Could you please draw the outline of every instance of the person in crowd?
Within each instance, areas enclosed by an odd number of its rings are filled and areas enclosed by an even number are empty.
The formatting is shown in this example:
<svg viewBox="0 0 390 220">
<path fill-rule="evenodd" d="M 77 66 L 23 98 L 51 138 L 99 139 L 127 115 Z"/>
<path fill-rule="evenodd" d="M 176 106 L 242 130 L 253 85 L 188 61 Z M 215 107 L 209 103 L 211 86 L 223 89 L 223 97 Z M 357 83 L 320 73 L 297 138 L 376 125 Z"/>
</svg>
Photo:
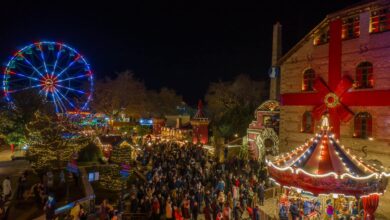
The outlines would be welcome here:
<svg viewBox="0 0 390 220">
<path fill-rule="evenodd" d="M 55 213 L 56 203 L 53 195 L 49 195 L 47 200 L 44 206 L 44 208 L 45 216 L 46 220 L 54 220 L 55 218 Z"/>
<path fill-rule="evenodd" d="M 100 220 L 104 220 L 109 219 L 110 206 L 107 200 L 105 199 L 104 199 L 101 204 L 100 207 L 99 214 L 99 218 Z"/>
<path fill-rule="evenodd" d="M 50 190 L 53 186 L 54 182 L 54 176 L 52 171 L 50 170 L 49 170 L 46 175 L 47 177 L 47 186 Z"/>
<path fill-rule="evenodd" d="M 172 202 L 170 197 L 169 196 L 166 202 L 165 209 L 165 218 L 166 220 L 170 220 L 173 219 L 173 211 Z"/>
<path fill-rule="evenodd" d="M 146 213 L 148 219 L 158 219 L 162 216 L 168 219 L 211 219 L 215 220 L 219 215 L 224 219 L 251 219 L 256 218 L 256 206 L 259 202 L 261 206 L 264 201 L 264 195 L 265 185 L 261 183 L 266 180 L 266 175 L 259 179 L 258 175 L 262 168 L 261 163 L 244 161 L 234 156 L 224 161 L 224 167 L 212 157 L 208 155 L 206 150 L 199 146 L 190 144 L 182 146 L 174 142 L 157 144 L 138 157 L 138 161 L 149 161 L 144 165 L 140 165 L 148 169 L 145 183 L 132 185 L 128 190 L 131 212 L 137 212 Z"/>
<path fill-rule="evenodd" d="M 80 206 L 80 210 L 79 219 L 82 220 L 87 220 L 88 218 L 88 214 L 84 207 L 81 205 Z"/>
<path fill-rule="evenodd" d="M 298 206 L 296 201 L 293 201 L 291 204 L 290 208 L 290 212 L 291 214 L 292 220 L 298 220 L 300 215 Z"/>
<path fill-rule="evenodd" d="M 8 175 L 3 181 L 2 185 L 3 189 L 3 196 L 4 200 L 6 200 L 10 199 L 12 192 L 10 177 Z"/>
<path fill-rule="evenodd" d="M 160 203 L 158 199 L 156 198 L 158 197 L 154 197 L 153 199 L 152 208 L 152 219 L 157 220 L 161 219 L 160 218 Z"/>
<path fill-rule="evenodd" d="M 18 182 L 17 199 L 23 199 L 23 196 L 25 192 L 27 185 L 27 179 L 26 172 L 25 172 L 19 177 Z"/>
<path fill-rule="evenodd" d="M 264 205 L 265 191 L 263 183 L 262 182 L 259 186 L 258 191 L 258 196 L 260 205 L 262 206 Z"/>
<path fill-rule="evenodd" d="M 279 207 L 279 219 L 282 220 L 286 220 L 290 219 L 288 217 L 288 209 L 286 205 L 285 204 L 281 204 Z"/>
<path fill-rule="evenodd" d="M 80 203 L 76 201 L 70 212 L 70 216 L 72 220 L 79 220 L 81 208 Z"/>
</svg>

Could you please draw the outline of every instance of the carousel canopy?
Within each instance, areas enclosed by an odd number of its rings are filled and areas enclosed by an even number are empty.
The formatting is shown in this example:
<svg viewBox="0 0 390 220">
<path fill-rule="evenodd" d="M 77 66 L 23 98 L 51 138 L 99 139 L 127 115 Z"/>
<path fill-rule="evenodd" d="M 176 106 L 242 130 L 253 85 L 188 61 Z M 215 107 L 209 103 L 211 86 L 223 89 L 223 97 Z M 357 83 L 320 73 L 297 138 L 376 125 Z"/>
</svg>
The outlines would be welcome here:
<svg viewBox="0 0 390 220">
<path fill-rule="evenodd" d="M 291 152 L 283 154 L 267 162 L 269 173 L 272 179 L 276 182 L 287 187 L 293 187 L 315 194 L 343 194 L 357 197 L 374 193 L 382 193 L 386 187 L 387 183 L 387 175 L 380 165 L 365 163 L 362 159 L 353 154 L 338 141 L 330 131 L 328 118 L 325 116 L 322 120 L 321 131 L 303 145 L 296 148 Z"/>
</svg>

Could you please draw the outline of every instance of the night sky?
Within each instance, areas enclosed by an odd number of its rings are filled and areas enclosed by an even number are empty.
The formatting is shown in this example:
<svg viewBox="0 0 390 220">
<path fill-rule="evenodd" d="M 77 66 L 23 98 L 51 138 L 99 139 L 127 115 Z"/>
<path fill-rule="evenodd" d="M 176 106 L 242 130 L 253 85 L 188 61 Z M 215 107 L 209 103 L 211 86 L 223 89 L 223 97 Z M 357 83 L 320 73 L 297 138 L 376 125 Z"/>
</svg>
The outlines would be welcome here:
<svg viewBox="0 0 390 220">
<path fill-rule="evenodd" d="M 247 73 L 255 79 L 266 79 L 271 57 L 272 25 L 278 20 L 283 26 L 283 52 L 287 51 L 323 19 L 328 14 L 360 1 L 353 0 L 299 1 L 284 0 L 260 1 L 201 1 L 121 1 L 52 1 L 48 2 L 11 0 L 13 1 L 2 1 L 0 16 L 0 59 L 3 65 L 11 54 L 23 46 L 35 41 L 48 40 L 65 42 L 80 51 L 88 60 L 98 79 L 128 69 L 133 71 L 138 79 L 143 80 L 148 88 L 158 89 L 164 86 L 174 89 L 190 104 L 194 104 L 198 98 L 203 98 L 209 84 L 213 81 L 233 79 L 238 73 Z"/>
</svg>

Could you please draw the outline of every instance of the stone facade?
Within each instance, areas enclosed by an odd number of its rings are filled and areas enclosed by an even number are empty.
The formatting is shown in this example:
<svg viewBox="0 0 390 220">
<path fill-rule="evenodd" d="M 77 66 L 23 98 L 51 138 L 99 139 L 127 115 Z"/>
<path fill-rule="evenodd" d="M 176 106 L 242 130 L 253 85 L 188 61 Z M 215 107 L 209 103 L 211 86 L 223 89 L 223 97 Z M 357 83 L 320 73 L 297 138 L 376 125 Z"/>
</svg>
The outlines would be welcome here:
<svg viewBox="0 0 390 220">
<path fill-rule="evenodd" d="M 361 27 L 361 32 L 360 37 L 342 41 L 342 74 L 347 75 L 355 80 L 356 68 L 360 62 L 367 61 L 373 63 L 373 69 L 374 87 L 366 90 L 390 90 L 390 31 L 370 34 L 368 27 Z M 294 51 L 284 58 L 280 64 L 281 74 L 281 94 L 302 92 L 302 81 L 303 73 L 306 69 L 311 68 L 315 71 L 316 75 L 322 77 L 326 82 L 328 78 L 328 44 L 314 45 L 315 31 L 304 39 L 293 49 Z M 354 121 L 353 119 L 345 123 L 341 123 L 340 134 L 341 141 L 346 145 L 365 155 L 364 150 L 367 154 L 367 157 L 379 159 L 385 166 L 390 166 L 390 106 L 350 106 L 350 108 L 355 114 L 359 112 L 369 112 L 372 117 L 372 139 L 365 139 L 353 138 L 354 128 Z M 281 106 L 280 119 L 280 151 L 286 151 L 302 143 L 311 134 L 301 133 L 302 121 L 302 117 L 305 111 L 311 111 L 314 106 Z M 362 12 L 360 8 L 356 13 L 363 13 L 369 11 L 370 6 Z M 323 25 L 327 26 L 327 19 L 325 19 Z M 382 97 L 386 100 L 390 97 Z M 363 146 L 368 146 L 362 150 Z M 365 36 L 364 30 L 367 31 Z M 314 124 L 318 124 L 317 120 Z"/>
<path fill-rule="evenodd" d="M 342 75 L 347 75 L 354 79 L 356 78 L 356 69 L 359 63 L 366 61 L 373 63 L 373 74 L 374 86 L 364 90 L 390 90 L 390 30 L 376 33 L 372 33 L 371 26 L 373 11 L 382 8 L 388 8 L 390 11 L 390 1 L 378 1 L 362 5 L 332 14 L 326 18 L 279 61 L 281 75 L 280 80 L 280 94 L 295 93 L 311 93 L 312 91 L 303 92 L 303 75 L 304 71 L 310 68 L 314 70 L 316 77 L 321 77 L 327 82 L 328 78 L 329 44 L 325 42 L 319 45 L 315 45 L 315 40 L 321 29 L 326 29 L 330 20 L 337 17 L 342 18 L 346 16 L 355 16 L 360 18 L 360 35 L 352 39 L 346 39 L 342 41 Z M 366 139 L 354 138 L 354 118 L 345 123 L 340 123 L 340 139 L 341 143 L 352 150 L 354 154 L 368 160 L 375 160 L 380 162 L 386 167 L 390 167 L 390 106 L 348 106 L 353 113 L 368 112 L 372 117 L 372 133 L 371 137 Z M 311 112 L 314 106 L 283 106 L 283 102 L 280 108 L 280 128 L 279 132 L 280 144 L 279 146 L 280 152 L 285 152 L 304 143 L 306 139 L 310 138 L 314 133 L 303 133 L 302 124 L 303 114 L 307 111 Z M 380 214 L 385 213 L 390 216 L 390 211 L 383 209 L 389 206 L 390 197 L 388 192 L 381 200 L 381 204 L 378 210 Z M 318 129 L 319 121 L 315 121 L 314 132 Z M 381 97 L 384 99 L 390 99 L 390 97 Z M 359 89 L 352 88 L 352 92 Z"/>
</svg>

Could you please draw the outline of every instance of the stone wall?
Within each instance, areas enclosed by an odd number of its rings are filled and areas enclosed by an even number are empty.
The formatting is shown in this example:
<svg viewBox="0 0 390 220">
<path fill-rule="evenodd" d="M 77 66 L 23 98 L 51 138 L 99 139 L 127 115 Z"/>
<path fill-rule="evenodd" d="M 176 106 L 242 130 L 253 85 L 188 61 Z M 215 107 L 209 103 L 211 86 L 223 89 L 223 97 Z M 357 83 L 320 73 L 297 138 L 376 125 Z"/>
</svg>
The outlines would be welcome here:
<svg viewBox="0 0 390 220">
<path fill-rule="evenodd" d="M 374 71 L 374 88 L 366 90 L 385 89 L 390 89 L 390 31 L 381 33 L 371 34 L 364 45 L 359 38 L 343 41 L 342 74 L 349 75 L 354 80 L 356 66 L 363 61 L 368 61 L 373 63 Z M 380 158 L 383 164 L 390 167 L 390 107 L 375 107 L 351 106 L 350 108 L 354 113 L 366 111 L 372 115 L 373 127 L 372 126 L 373 140 L 364 140 L 356 138 L 352 138 L 354 126 L 353 120 L 341 124 L 341 140 L 344 145 L 360 151 L 363 146 L 367 146 L 367 157 Z M 302 84 L 302 75 L 305 69 L 312 68 L 315 70 L 317 76 L 321 76 L 327 82 L 328 60 L 328 44 L 314 46 L 311 37 L 291 56 L 281 65 L 281 93 L 292 93 L 301 92 Z M 303 112 L 312 110 L 313 106 L 282 106 L 280 116 L 280 148 L 282 152 L 290 149 L 303 143 L 305 139 L 309 138 L 312 134 L 301 133 L 301 123 Z M 369 48 L 364 52 L 360 48 Z"/>
<path fill-rule="evenodd" d="M 349 75 L 353 80 L 355 77 L 355 70 L 358 64 L 363 61 L 368 61 L 373 64 L 374 84 L 374 88 L 369 90 L 390 90 L 390 32 L 381 32 L 383 33 L 370 34 L 368 38 L 362 39 L 359 38 L 343 41 L 342 52 L 342 74 Z M 340 129 L 340 140 L 343 145 L 350 148 L 353 153 L 368 160 L 378 160 L 386 167 L 390 167 L 390 107 L 372 107 L 354 106 L 349 108 L 355 113 L 365 111 L 369 112 L 372 116 L 372 128 L 373 140 L 366 140 L 353 137 L 354 122 L 351 120 L 347 123 L 342 123 Z M 327 83 L 328 77 L 328 44 L 313 46 L 313 39 L 309 38 L 306 42 L 281 64 L 281 94 L 286 93 L 294 93 L 301 92 L 302 86 L 302 75 L 305 69 L 312 68 L 315 70 L 317 76 L 321 76 Z M 301 124 L 302 116 L 305 111 L 311 111 L 314 106 L 281 106 L 280 119 L 280 152 L 286 152 L 304 143 L 306 139 L 311 138 L 313 134 L 301 133 Z M 390 216 L 390 194 L 389 192 L 380 198 L 380 204 L 376 213 L 377 219 L 383 219 Z M 382 97 L 388 100 L 390 97 Z M 318 125 L 319 121 L 314 124 Z"/>
</svg>

